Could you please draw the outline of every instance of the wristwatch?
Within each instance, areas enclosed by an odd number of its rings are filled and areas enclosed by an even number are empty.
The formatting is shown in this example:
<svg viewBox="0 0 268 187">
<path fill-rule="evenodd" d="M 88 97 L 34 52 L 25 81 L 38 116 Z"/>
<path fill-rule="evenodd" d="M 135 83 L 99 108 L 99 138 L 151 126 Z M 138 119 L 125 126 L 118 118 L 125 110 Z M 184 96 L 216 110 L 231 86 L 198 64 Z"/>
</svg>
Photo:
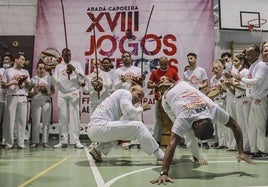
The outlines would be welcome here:
<svg viewBox="0 0 268 187">
<path fill-rule="evenodd" d="M 160 172 L 160 176 L 164 175 L 168 176 L 168 172 L 162 171 Z"/>
</svg>

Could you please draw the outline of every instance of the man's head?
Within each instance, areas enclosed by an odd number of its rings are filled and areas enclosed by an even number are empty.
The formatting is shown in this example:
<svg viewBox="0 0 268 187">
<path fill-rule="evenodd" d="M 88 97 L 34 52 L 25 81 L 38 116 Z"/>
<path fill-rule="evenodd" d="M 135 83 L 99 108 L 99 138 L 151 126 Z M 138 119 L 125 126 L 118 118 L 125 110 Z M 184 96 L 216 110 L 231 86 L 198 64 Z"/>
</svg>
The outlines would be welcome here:
<svg viewBox="0 0 268 187">
<path fill-rule="evenodd" d="M 69 63 L 71 60 L 71 53 L 70 49 L 66 48 L 65 47 L 62 51 L 62 56 L 64 60 L 65 63 Z"/>
<path fill-rule="evenodd" d="M 231 61 L 232 54 L 229 52 L 225 52 L 221 54 L 221 59 L 223 63 L 224 64 Z"/>
<path fill-rule="evenodd" d="M 122 62 L 125 67 L 130 67 L 131 65 L 132 60 L 131 59 L 131 54 L 129 52 L 126 52 L 122 53 Z"/>
<path fill-rule="evenodd" d="M 162 71 L 166 71 L 168 68 L 168 58 L 164 56 L 162 57 L 160 57 L 159 60 L 159 66 Z"/>
<path fill-rule="evenodd" d="M 211 138 L 213 134 L 214 130 L 213 124 L 211 120 L 209 119 L 202 119 L 195 121 L 192 126 L 195 136 L 201 140 L 205 140 Z"/>
<path fill-rule="evenodd" d="M 23 52 L 21 52 L 17 53 L 14 57 L 14 64 L 15 66 L 14 67 L 18 69 L 20 69 L 24 67 L 25 63 L 25 57 Z"/>
<path fill-rule="evenodd" d="M 197 55 L 196 54 L 191 52 L 192 53 L 188 53 L 187 56 L 188 61 L 190 66 L 193 67 L 197 66 L 196 65 L 197 59 Z"/>
<path fill-rule="evenodd" d="M 251 45 L 247 47 L 246 51 L 245 55 L 246 53 L 246 58 L 249 64 L 252 64 L 259 59 L 260 52 L 260 48 L 256 45 Z"/>
<path fill-rule="evenodd" d="M 135 85 L 131 87 L 130 90 L 130 91 L 132 95 L 132 103 L 133 105 L 137 103 L 141 102 L 141 101 L 145 94 L 143 89 L 142 87 L 138 85 Z"/>
</svg>

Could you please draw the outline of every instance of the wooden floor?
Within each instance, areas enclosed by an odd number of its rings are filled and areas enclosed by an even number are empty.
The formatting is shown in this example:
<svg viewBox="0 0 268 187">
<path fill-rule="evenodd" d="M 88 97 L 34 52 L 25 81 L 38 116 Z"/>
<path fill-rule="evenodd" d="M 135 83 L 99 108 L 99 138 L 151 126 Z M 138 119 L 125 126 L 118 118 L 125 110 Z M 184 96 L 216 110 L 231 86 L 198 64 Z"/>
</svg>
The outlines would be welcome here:
<svg viewBox="0 0 268 187">
<path fill-rule="evenodd" d="M 144 187 L 157 186 L 149 183 L 149 181 L 157 177 L 162 167 L 155 165 L 155 157 L 152 155 L 148 155 L 138 148 L 133 148 L 129 150 L 122 150 L 120 146 L 115 147 L 109 155 L 103 157 L 104 161 L 96 164 L 88 153 L 88 148 L 80 149 L 76 149 L 70 145 L 67 148 L 57 149 L 37 147 L 39 148 L 26 148 L 26 150 L 17 150 L 19 149 L 7 150 L 1 149 L 0 160 L 0 186 L 3 187 L 27 186 L 32 187 L 110 187 Z M 169 174 L 175 181 L 174 185 L 170 183 L 166 186 L 213 187 L 261 186 L 268 186 L 268 159 L 256 160 L 256 165 L 250 165 L 243 162 L 237 164 L 235 152 L 226 152 L 226 150 L 205 149 L 201 149 L 202 155 L 209 160 L 209 165 L 198 167 L 194 165 L 187 149 L 180 148 L 178 147 L 175 154 L 176 165 L 172 166 Z M 88 146 L 90 143 L 85 140 L 83 143 Z"/>
</svg>

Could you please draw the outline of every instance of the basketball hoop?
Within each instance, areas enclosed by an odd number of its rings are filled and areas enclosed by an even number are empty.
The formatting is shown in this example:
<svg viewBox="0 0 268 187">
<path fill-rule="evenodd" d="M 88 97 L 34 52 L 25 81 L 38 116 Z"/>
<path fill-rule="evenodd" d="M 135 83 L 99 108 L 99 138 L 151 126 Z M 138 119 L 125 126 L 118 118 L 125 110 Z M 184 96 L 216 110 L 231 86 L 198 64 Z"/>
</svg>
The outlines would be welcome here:
<svg viewBox="0 0 268 187">
<path fill-rule="evenodd" d="M 248 21 L 248 30 L 250 31 L 251 35 L 254 39 L 262 39 L 262 27 L 265 23 L 266 25 L 267 20 L 262 18 L 255 18 L 257 19 L 252 19 Z"/>
</svg>

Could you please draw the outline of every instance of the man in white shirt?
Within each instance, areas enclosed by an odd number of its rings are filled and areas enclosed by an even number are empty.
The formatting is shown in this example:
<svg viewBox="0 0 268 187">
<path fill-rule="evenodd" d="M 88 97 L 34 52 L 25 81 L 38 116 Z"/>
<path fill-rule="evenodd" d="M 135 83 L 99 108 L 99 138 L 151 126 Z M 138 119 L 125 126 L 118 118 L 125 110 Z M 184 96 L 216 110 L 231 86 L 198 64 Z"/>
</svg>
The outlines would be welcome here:
<svg viewBox="0 0 268 187">
<path fill-rule="evenodd" d="M 140 86 L 136 85 L 132 87 L 131 86 L 130 90 L 122 89 L 117 90 L 104 100 L 96 109 L 91 116 L 89 125 L 88 136 L 93 142 L 100 142 L 94 149 L 93 145 L 90 149 L 90 153 L 95 161 L 102 162 L 101 153 L 107 155 L 110 151 L 118 142 L 118 140 L 131 140 L 138 139 L 141 149 L 147 153 L 150 154 L 154 153 L 157 158 L 157 161 L 162 161 L 164 154 L 155 140 L 143 122 L 139 121 L 129 120 L 119 120 L 122 115 L 129 119 L 136 116 L 142 112 L 150 109 L 150 105 L 146 104 L 142 104 L 139 108 L 134 106 L 136 103 L 140 103 L 141 100 L 144 96 L 144 90 Z"/>
<path fill-rule="evenodd" d="M 166 92 L 162 99 L 162 103 L 163 107 L 173 122 L 173 125 L 171 135 L 170 142 L 166 150 L 161 172 L 159 177 L 151 181 L 151 183 L 157 183 L 159 184 L 169 182 L 174 183 L 172 179 L 168 177 L 168 173 L 175 151 L 177 145 L 181 140 L 183 136 L 186 141 L 188 148 L 192 154 L 195 162 L 199 162 L 202 166 L 208 164 L 207 160 L 203 159 L 199 154 L 197 142 L 195 137 L 204 140 L 211 137 L 214 131 L 213 126 L 212 119 L 220 125 L 224 125 L 232 129 L 238 145 L 238 161 L 244 160 L 249 163 L 253 162 L 247 157 L 243 151 L 243 140 L 241 128 L 239 126 L 233 119 L 229 114 L 216 104 L 210 99 L 198 90 L 194 88 L 186 82 L 182 81 L 178 81 L 171 89 Z"/>
<path fill-rule="evenodd" d="M 249 72 L 249 77 L 247 78 L 241 76 L 236 74 L 233 75 L 236 79 L 246 84 L 250 87 L 249 96 L 251 100 L 250 112 L 248 119 L 248 123 L 250 126 L 249 138 L 250 146 L 250 151 L 253 153 L 256 153 L 252 156 L 256 158 L 263 157 L 267 157 L 268 153 L 268 137 L 265 136 L 266 128 L 266 122 L 268 115 L 267 110 L 268 112 L 268 96 L 267 98 L 268 92 L 268 67 L 264 62 L 259 60 L 260 52 L 260 48 L 255 45 L 250 45 L 246 50 L 246 57 L 250 65 Z"/>
<path fill-rule="evenodd" d="M 54 83 L 58 88 L 58 105 L 59 117 L 60 137 L 60 141 L 54 148 L 66 147 L 68 143 L 68 132 L 70 132 L 70 139 L 73 139 L 74 142 L 69 142 L 75 144 L 75 147 L 80 149 L 84 147 L 80 142 L 79 138 L 80 132 L 80 119 L 79 115 L 80 93 L 80 81 L 84 76 L 82 68 L 80 63 L 75 61 L 71 61 L 71 50 L 65 47 L 62 51 L 62 56 L 64 61 L 57 65 L 55 69 L 55 73 L 56 74 L 52 75 L 51 71 L 50 74 Z"/>
</svg>

